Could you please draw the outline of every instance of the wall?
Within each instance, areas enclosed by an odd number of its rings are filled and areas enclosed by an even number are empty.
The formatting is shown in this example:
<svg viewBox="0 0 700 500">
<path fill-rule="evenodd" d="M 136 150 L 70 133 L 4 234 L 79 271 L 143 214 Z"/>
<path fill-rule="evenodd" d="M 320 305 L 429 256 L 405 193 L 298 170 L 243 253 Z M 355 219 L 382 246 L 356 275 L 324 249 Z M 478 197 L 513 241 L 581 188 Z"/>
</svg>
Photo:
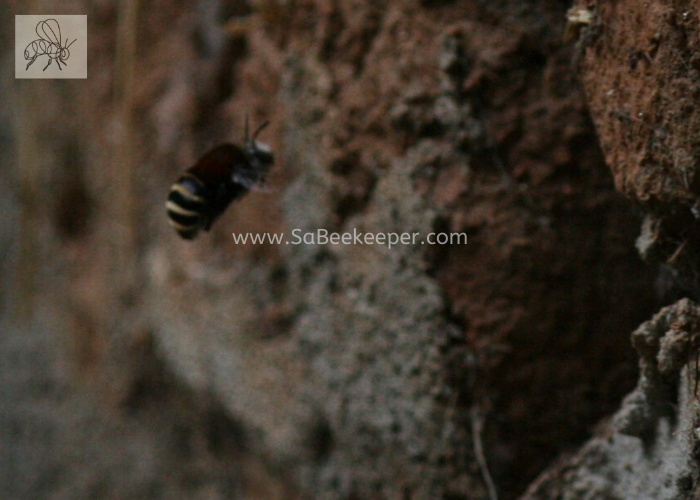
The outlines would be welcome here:
<svg viewBox="0 0 700 500">
<path fill-rule="evenodd" d="M 604 86 L 592 74 L 597 58 L 588 24 L 571 44 L 563 44 L 568 3 L 452 1 L 289 1 L 111 2 L 11 2 L 3 6 L 7 30 L 14 14 L 54 11 L 88 14 L 90 55 L 87 81 L 12 80 L 12 53 L 3 53 L 3 122 L 3 246 L 8 278 L 4 283 L 2 415 L 5 497 L 105 498 L 489 498 L 491 480 L 502 498 L 516 498 L 539 474 L 562 477 L 548 468 L 561 454 L 582 446 L 599 420 L 614 413 L 637 379 L 637 359 L 628 334 L 657 310 L 656 269 L 641 262 L 634 244 L 641 223 L 630 202 L 619 195 L 604 159 L 617 166 L 604 134 L 601 149 L 586 106 Z M 274 149 L 277 160 L 265 190 L 250 193 L 193 243 L 182 240 L 168 227 L 163 206 L 170 184 L 206 150 L 221 141 L 242 141 L 244 114 L 254 123 L 271 122 L 260 138 Z M 320 228 L 342 232 L 466 232 L 468 245 L 335 246 L 234 244 L 231 233 L 313 231 Z M 606 112 L 592 108 L 596 130 L 605 130 Z"/>
</svg>

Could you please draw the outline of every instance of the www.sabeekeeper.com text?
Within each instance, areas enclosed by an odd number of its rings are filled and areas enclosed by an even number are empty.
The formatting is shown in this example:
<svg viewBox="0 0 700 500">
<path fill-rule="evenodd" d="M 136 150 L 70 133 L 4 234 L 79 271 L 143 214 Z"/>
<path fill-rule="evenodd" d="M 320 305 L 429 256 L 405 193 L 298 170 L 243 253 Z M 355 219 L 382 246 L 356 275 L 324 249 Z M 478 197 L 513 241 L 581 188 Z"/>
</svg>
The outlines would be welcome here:
<svg viewBox="0 0 700 500">
<path fill-rule="evenodd" d="M 428 233 L 425 238 L 421 238 L 421 232 L 406 232 L 402 233 L 392 232 L 385 233 L 381 232 L 375 233 L 358 231 L 355 227 L 352 232 L 330 232 L 324 228 L 309 232 L 304 232 L 300 229 L 294 229 L 291 233 L 291 238 L 286 238 L 284 233 L 232 233 L 235 244 L 274 244 L 299 245 L 303 244 L 314 245 L 385 245 L 389 248 L 399 245 L 415 245 L 419 244 L 438 245 L 444 245 L 467 244 L 467 233 L 450 233 L 446 232 L 434 233 Z"/>
</svg>

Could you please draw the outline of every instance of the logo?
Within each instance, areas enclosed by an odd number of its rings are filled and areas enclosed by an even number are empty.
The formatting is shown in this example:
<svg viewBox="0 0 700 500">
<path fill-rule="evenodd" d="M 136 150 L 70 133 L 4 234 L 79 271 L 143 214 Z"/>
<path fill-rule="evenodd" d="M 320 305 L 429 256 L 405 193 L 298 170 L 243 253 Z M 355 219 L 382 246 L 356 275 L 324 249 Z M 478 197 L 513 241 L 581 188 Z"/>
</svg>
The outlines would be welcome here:
<svg viewBox="0 0 700 500">
<path fill-rule="evenodd" d="M 51 79 L 55 78 L 64 79 L 87 78 L 87 16 L 81 15 L 31 15 L 27 16 L 15 16 L 15 77 L 23 79 Z"/>
<path fill-rule="evenodd" d="M 69 48 L 77 39 L 69 44 L 62 45 L 61 29 L 57 19 L 48 19 L 38 23 L 35 30 L 40 39 L 31 42 L 24 50 L 24 58 L 29 61 L 26 68 L 28 70 L 30 66 L 34 63 L 39 56 L 48 55 L 48 64 L 44 67 L 44 71 L 55 61 L 61 71 L 61 62 L 65 65 L 67 65 L 66 59 L 70 56 Z"/>
</svg>

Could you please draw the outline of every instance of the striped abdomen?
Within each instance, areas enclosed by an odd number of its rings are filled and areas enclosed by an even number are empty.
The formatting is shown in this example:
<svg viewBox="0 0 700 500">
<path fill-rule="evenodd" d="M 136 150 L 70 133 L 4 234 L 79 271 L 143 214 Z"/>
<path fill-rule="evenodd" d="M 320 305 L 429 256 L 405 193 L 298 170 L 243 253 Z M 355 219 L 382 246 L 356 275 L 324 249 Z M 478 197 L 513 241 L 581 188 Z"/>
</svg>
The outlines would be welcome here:
<svg viewBox="0 0 700 500">
<path fill-rule="evenodd" d="M 195 238 L 199 231 L 207 226 L 209 215 L 209 209 L 207 199 L 207 190 L 204 184 L 190 173 L 185 173 L 172 186 L 166 204 L 166 209 L 170 225 L 185 239 L 191 240 Z"/>
</svg>

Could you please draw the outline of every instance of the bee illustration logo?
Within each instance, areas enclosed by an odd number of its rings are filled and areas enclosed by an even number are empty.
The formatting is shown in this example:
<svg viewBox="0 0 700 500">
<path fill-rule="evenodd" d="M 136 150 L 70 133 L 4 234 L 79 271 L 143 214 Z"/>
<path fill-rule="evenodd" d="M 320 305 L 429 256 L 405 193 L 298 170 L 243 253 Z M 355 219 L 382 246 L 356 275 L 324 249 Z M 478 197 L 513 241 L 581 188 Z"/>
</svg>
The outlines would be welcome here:
<svg viewBox="0 0 700 500">
<path fill-rule="evenodd" d="M 69 44 L 67 38 L 64 46 L 62 39 L 60 25 L 56 19 L 47 19 L 38 23 L 35 29 L 35 33 L 40 37 L 28 44 L 24 51 L 24 58 L 29 62 L 26 67 L 26 71 L 35 62 L 38 57 L 45 55 L 49 58 L 48 63 L 44 68 L 44 72 L 51 64 L 55 60 L 60 70 L 62 70 L 61 63 L 67 65 L 66 61 L 70 56 L 69 48 L 77 39 Z"/>
</svg>

